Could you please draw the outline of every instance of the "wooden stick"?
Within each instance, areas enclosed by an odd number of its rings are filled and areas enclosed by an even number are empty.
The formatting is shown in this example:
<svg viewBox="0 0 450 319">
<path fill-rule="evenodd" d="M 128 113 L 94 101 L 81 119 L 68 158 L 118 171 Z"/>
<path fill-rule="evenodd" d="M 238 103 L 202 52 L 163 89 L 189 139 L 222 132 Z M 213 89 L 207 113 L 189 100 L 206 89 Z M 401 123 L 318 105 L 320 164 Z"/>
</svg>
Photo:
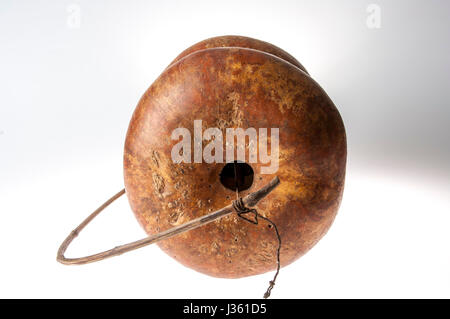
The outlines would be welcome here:
<svg viewBox="0 0 450 319">
<path fill-rule="evenodd" d="M 57 255 L 57 261 L 63 264 L 70 265 L 79 265 L 98 261 L 115 256 L 146 246 L 171 237 L 184 232 L 197 228 L 234 212 L 234 208 L 231 204 L 221 209 L 178 226 L 140 240 L 118 246 L 112 249 L 88 256 L 77 258 L 66 258 L 64 254 L 71 243 L 88 224 L 102 211 L 114 201 L 125 193 L 125 189 L 123 189 L 107 201 L 84 220 L 77 228 L 73 230 L 60 246 Z M 280 181 L 278 177 L 276 177 L 259 190 L 244 197 L 243 201 L 245 205 L 250 207 L 255 206 L 258 202 L 269 194 L 273 189 L 279 185 Z"/>
</svg>

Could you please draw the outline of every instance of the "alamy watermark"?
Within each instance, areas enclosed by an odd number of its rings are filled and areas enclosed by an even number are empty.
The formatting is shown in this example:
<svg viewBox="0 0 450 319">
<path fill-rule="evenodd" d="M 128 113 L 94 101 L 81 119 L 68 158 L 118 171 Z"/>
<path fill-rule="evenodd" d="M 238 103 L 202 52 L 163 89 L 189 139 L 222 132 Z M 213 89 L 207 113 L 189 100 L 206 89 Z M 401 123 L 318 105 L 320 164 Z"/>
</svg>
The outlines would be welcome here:
<svg viewBox="0 0 450 319">
<path fill-rule="evenodd" d="M 172 147 L 171 158 L 174 163 L 202 163 L 203 161 L 207 163 L 221 163 L 225 162 L 229 163 L 236 160 L 240 162 L 246 162 L 246 138 L 248 138 L 248 163 L 256 163 L 269 164 L 261 167 L 260 174 L 272 174 L 278 171 L 279 163 L 279 128 L 270 128 L 270 155 L 268 148 L 269 141 L 268 128 L 262 128 L 256 129 L 251 127 L 246 129 L 238 128 L 226 128 L 224 137 L 221 130 L 217 127 L 207 128 L 204 132 L 202 126 L 202 120 L 194 120 L 194 133 L 193 140 L 189 129 L 185 128 L 176 128 L 171 135 L 171 139 L 180 141 Z M 203 140 L 210 141 L 203 149 Z M 235 160 L 235 150 L 236 149 L 237 157 Z M 238 142 L 235 144 L 235 137 Z M 193 144 L 193 155 L 192 152 L 192 142 Z"/>
<path fill-rule="evenodd" d="M 368 15 L 366 20 L 366 24 L 369 29 L 380 29 L 381 27 L 381 7 L 377 4 L 372 3 L 368 5 L 366 10 L 369 15 Z"/>
<path fill-rule="evenodd" d="M 81 7 L 77 4 L 73 3 L 69 5 L 68 5 L 66 9 L 66 10 L 68 14 L 66 22 L 67 27 L 70 29 L 79 29 L 81 25 Z"/>
</svg>

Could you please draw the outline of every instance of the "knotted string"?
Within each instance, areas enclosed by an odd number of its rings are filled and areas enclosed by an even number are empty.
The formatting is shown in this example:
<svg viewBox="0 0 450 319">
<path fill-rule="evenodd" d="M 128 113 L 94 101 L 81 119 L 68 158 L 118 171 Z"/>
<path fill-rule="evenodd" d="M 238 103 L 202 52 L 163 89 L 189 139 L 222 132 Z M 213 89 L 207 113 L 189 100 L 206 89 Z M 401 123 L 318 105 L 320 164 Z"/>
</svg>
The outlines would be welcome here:
<svg viewBox="0 0 450 319">
<path fill-rule="evenodd" d="M 256 225 L 258 224 L 258 217 L 263 219 L 270 223 L 273 227 L 276 233 L 278 242 L 277 255 L 277 269 L 275 274 L 273 280 L 269 281 L 269 286 L 263 297 L 266 299 L 270 296 L 272 290 L 275 284 L 276 279 L 279 273 L 280 267 L 280 261 L 281 239 L 277 227 L 274 222 L 258 213 L 256 209 L 252 208 L 252 210 L 244 205 L 242 198 L 238 197 L 238 199 L 233 201 L 232 205 L 238 216 L 246 221 Z M 254 220 L 248 218 L 244 215 L 249 213 L 253 213 Z"/>
</svg>

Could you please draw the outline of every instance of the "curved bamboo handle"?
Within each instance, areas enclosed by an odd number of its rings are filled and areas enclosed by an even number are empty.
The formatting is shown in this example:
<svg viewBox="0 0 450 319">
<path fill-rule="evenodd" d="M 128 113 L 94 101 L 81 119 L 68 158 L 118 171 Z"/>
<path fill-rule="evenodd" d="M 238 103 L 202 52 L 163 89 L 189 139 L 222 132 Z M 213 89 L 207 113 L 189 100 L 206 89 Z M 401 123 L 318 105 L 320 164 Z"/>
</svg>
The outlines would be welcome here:
<svg viewBox="0 0 450 319">
<path fill-rule="evenodd" d="M 232 204 L 231 204 L 216 211 L 183 224 L 137 241 L 118 246 L 114 248 L 95 254 L 88 256 L 76 258 L 66 258 L 64 254 L 71 243 L 90 222 L 114 201 L 125 193 L 125 189 L 123 189 L 113 196 L 85 219 L 78 227 L 71 232 L 58 249 L 57 256 L 57 261 L 63 264 L 70 265 L 80 265 L 98 261 L 115 256 L 146 246 L 171 237 L 181 233 L 187 231 L 197 228 L 229 214 L 235 211 Z M 275 188 L 279 185 L 280 181 L 277 176 L 266 185 L 260 189 L 248 195 L 243 198 L 243 203 L 247 206 L 251 207 L 256 205 L 259 201 L 265 197 Z"/>
</svg>

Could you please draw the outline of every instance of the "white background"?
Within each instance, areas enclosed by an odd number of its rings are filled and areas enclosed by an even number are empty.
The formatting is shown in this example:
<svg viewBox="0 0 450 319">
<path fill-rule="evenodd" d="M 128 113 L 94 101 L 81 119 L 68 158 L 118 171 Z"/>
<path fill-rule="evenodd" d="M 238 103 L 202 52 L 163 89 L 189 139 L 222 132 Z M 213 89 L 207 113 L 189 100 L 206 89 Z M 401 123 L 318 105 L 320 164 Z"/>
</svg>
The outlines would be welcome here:
<svg viewBox="0 0 450 319">
<path fill-rule="evenodd" d="M 141 95 L 174 57 L 187 47 L 208 37 L 230 34 L 249 36 L 273 43 L 295 56 L 328 93 L 340 111 L 345 123 L 348 137 L 348 160 L 346 186 L 339 214 L 327 235 L 305 256 L 282 270 L 272 294 L 274 298 L 335 298 L 450 297 L 450 186 L 450 92 L 450 4 L 446 1 L 376 1 L 381 10 L 381 28 L 371 29 L 366 25 L 368 1 L 36 1 L 1 1 L 0 8 L 0 297 L 77 297 L 198 298 L 261 298 L 273 273 L 237 280 L 216 279 L 197 273 L 177 263 L 153 245 L 119 257 L 84 266 L 62 266 L 55 261 L 58 245 L 82 219 L 123 186 L 122 157 L 124 138 L 131 115 Z M 83 255 L 146 236 L 133 215 L 124 196 L 90 226 L 68 251 L 69 256 Z M 74 24 L 73 13 L 79 9 L 80 25 Z"/>
</svg>

